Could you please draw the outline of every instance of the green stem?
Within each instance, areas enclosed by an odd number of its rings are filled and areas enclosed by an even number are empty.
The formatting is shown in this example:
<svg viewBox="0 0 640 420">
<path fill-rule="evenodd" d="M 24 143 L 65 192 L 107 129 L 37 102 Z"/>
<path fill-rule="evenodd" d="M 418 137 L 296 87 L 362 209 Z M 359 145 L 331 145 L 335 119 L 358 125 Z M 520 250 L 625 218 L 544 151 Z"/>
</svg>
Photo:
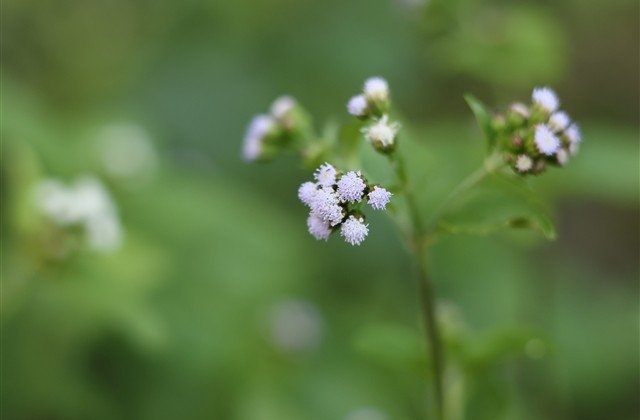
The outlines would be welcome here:
<svg viewBox="0 0 640 420">
<path fill-rule="evenodd" d="M 409 184 L 404 162 L 401 156 L 395 153 L 390 156 L 402 191 L 404 192 L 406 199 L 412 226 L 412 231 L 408 236 L 410 248 L 417 261 L 421 303 L 429 354 L 432 361 L 436 411 L 438 420 L 444 420 L 445 389 L 444 384 L 444 357 L 436 315 L 435 298 L 432 285 L 429 277 L 424 254 L 425 246 L 423 225 L 415 198 Z"/>
</svg>

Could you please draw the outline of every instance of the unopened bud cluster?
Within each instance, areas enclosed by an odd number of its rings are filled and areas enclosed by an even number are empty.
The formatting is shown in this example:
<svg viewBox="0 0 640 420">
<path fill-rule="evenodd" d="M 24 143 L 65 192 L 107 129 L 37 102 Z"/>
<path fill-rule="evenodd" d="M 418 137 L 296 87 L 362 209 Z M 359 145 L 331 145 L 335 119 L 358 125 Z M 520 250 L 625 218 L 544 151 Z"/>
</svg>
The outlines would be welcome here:
<svg viewBox="0 0 640 420">
<path fill-rule="evenodd" d="M 399 129 L 399 123 L 390 121 L 388 114 L 390 107 L 390 99 L 388 83 L 382 77 L 373 77 L 366 80 L 364 84 L 362 93 L 352 97 L 347 104 L 347 109 L 350 114 L 364 121 L 370 122 L 370 124 L 362 128 L 362 131 L 368 141 L 379 151 L 387 153 L 392 151 L 394 147 L 396 135 Z"/>
<path fill-rule="evenodd" d="M 243 149 L 242 154 L 245 161 L 252 161 L 268 159 L 272 157 L 280 150 L 290 147 L 292 143 L 296 140 L 299 130 L 306 120 L 304 113 L 293 98 L 285 95 L 278 98 L 272 103 L 269 114 L 261 114 L 254 116 L 248 126 L 244 136 Z"/>
<path fill-rule="evenodd" d="M 301 185 L 298 191 L 298 198 L 311 210 L 307 222 L 309 233 L 319 240 L 327 240 L 332 232 L 338 230 L 347 243 L 354 245 L 360 245 L 368 234 L 369 230 L 361 210 L 364 199 L 374 210 L 383 210 L 389 202 L 392 194 L 382 187 L 369 184 L 360 172 L 351 171 L 344 173 L 339 171 L 329 163 L 325 163 L 316 170 L 314 176 L 315 182 L 306 182 Z"/>
<path fill-rule="evenodd" d="M 493 116 L 492 127 L 495 131 L 498 139 L 498 147 L 506 152 L 505 157 L 510 166 L 518 173 L 524 175 L 542 173 L 548 165 L 559 166 L 566 165 L 570 157 L 577 153 L 581 139 L 581 135 L 578 125 L 564 112 L 559 109 L 559 101 L 555 92 L 547 87 L 533 89 L 531 105 L 516 103 L 512 104 L 506 114 Z"/>
</svg>

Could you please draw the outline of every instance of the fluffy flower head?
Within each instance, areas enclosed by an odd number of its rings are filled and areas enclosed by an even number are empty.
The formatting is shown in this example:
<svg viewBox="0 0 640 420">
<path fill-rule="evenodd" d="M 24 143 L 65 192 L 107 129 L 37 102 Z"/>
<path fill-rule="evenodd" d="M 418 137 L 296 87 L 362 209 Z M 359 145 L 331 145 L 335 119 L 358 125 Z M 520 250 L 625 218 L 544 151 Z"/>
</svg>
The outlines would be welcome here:
<svg viewBox="0 0 640 420">
<path fill-rule="evenodd" d="M 541 153 L 548 156 L 552 155 L 556 153 L 560 145 L 560 141 L 548 126 L 541 124 L 536 126 L 534 139 L 536 146 Z"/>
<path fill-rule="evenodd" d="M 367 104 L 366 98 L 362 95 L 357 95 L 352 97 L 349 101 L 347 105 L 347 109 L 350 114 L 357 117 L 360 117 L 365 115 Z"/>
<path fill-rule="evenodd" d="M 368 225 L 364 223 L 364 219 L 360 217 L 359 219 L 352 215 L 341 225 L 341 236 L 343 236 L 346 242 L 352 245 L 359 245 L 363 242 L 366 237 L 368 233 Z"/>
<path fill-rule="evenodd" d="M 562 166 L 566 165 L 569 159 L 569 153 L 564 149 L 559 149 L 557 152 L 556 157 L 558 164 Z"/>
<path fill-rule="evenodd" d="M 330 187 L 334 185 L 336 181 L 336 176 L 337 172 L 335 168 L 330 164 L 326 162 L 318 168 L 315 173 L 314 177 L 318 183 L 320 185 L 324 187 Z"/>
<path fill-rule="evenodd" d="M 350 171 L 341 177 L 337 184 L 337 194 L 341 202 L 360 202 L 364 193 L 366 186 L 365 182 L 362 179 L 359 172 Z"/>
<path fill-rule="evenodd" d="M 531 158 L 529 156 L 525 155 L 519 155 L 516 160 L 515 166 L 518 171 L 522 173 L 530 171 L 533 167 L 533 162 Z"/>
<path fill-rule="evenodd" d="M 535 88 L 532 93 L 532 99 L 533 103 L 537 105 L 545 111 L 549 113 L 552 113 L 556 111 L 559 105 L 559 100 L 555 92 L 551 88 L 545 87 L 540 88 Z"/>
<path fill-rule="evenodd" d="M 316 194 L 318 190 L 317 185 L 311 182 L 305 182 L 299 187 L 298 192 L 298 197 L 300 201 L 309 207 L 311 206 Z"/>
<path fill-rule="evenodd" d="M 309 233 L 317 240 L 328 240 L 331 233 L 331 228 L 329 223 L 321 218 L 317 214 L 311 213 L 307 220 L 307 225 Z"/>
<path fill-rule="evenodd" d="M 243 157 L 245 161 L 253 161 L 259 158 L 262 152 L 263 147 L 262 143 L 266 134 L 271 130 L 275 123 L 272 117 L 265 115 L 256 115 L 251 121 L 245 133 L 243 147 Z"/>
<path fill-rule="evenodd" d="M 574 123 L 569 126 L 565 132 L 566 135 L 569 140 L 572 144 L 577 144 L 581 142 L 582 140 L 581 133 L 579 127 L 576 123 Z"/>
<path fill-rule="evenodd" d="M 332 190 L 325 188 L 317 191 L 313 200 L 310 206 L 312 215 L 314 214 L 332 226 L 339 224 L 342 220 L 344 216 L 342 207 L 339 204 L 338 196 Z"/>
<path fill-rule="evenodd" d="M 387 148 L 393 145 L 399 126 L 397 122 L 390 123 L 388 120 L 388 115 L 384 115 L 371 125 L 362 129 L 362 131 L 367 139 L 369 141 L 376 146 Z"/>
<path fill-rule="evenodd" d="M 568 127 L 570 123 L 570 118 L 565 112 L 559 111 L 558 112 L 554 112 L 551 116 L 549 120 L 549 125 L 553 130 L 558 131 L 563 131 Z"/>
<path fill-rule="evenodd" d="M 365 81 L 364 88 L 364 94 L 366 98 L 370 101 L 377 102 L 382 102 L 387 100 L 389 95 L 389 89 L 387 81 L 381 77 L 371 77 Z"/>
<path fill-rule="evenodd" d="M 385 209 L 390 200 L 392 193 L 381 187 L 375 186 L 372 191 L 368 195 L 368 202 L 371 207 L 376 210 L 381 210 Z"/>
<path fill-rule="evenodd" d="M 272 115 L 277 119 L 281 119 L 288 113 L 292 110 L 296 103 L 293 97 L 286 95 L 277 98 L 273 103 L 270 110 Z"/>
</svg>

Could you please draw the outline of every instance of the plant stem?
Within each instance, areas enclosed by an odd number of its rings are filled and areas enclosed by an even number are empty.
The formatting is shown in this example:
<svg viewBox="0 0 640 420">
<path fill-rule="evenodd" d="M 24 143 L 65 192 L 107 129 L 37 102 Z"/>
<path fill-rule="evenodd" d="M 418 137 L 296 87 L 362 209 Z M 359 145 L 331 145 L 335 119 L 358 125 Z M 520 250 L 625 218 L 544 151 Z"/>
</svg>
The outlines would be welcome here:
<svg viewBox="0 0 640 420">
<path fill-rule="evenodd" d="M 390 156 L 402 191 L 405 195 L 412 226 L 412 231 L 409 235 L 409 241 L 410 249 L 417 261 L 420 296 L 429 355 L 432 362 L 436 412 L 438 420 L 444 420 L 445 391 L 444 384 L 444 358 L 436 314 L 435 297 L 428 273 L 424 255 L 425 247 L 423 224 L 415 198 L 409 184 L 404 162 L 401 156 L 395 153 Z"/>
</svg>

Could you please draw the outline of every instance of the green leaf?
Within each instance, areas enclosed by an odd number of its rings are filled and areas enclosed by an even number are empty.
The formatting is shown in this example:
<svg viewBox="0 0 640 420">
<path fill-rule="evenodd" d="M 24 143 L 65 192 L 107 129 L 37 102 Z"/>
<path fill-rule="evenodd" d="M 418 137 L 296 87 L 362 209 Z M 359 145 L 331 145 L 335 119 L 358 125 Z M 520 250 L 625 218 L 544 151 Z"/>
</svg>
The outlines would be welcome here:
<svg viewBox="0 0 640 420">
<path fill-rule="evenodd" d="M 466 94 L 464 97 L 467 103 L 471 109 L 482 132 L 487 142 L 489 150 L 493 149 L 496 137 L 493 129 L 491 125 L 491 114 L 487 107 L 471 94 Z"/>
<path fill-rule="evenodd" d="M 366 327 L 357 334 L 354 343 L 355 348 L 364 355 L 373 361 L 377 362 L 395 369 L 402 368 L 412 371 L 418 366 L 424 365 L 426 356 L 424 343 L 417 330 L 401 325 L 388 323 L 371 325 Z"/>
</svg>

